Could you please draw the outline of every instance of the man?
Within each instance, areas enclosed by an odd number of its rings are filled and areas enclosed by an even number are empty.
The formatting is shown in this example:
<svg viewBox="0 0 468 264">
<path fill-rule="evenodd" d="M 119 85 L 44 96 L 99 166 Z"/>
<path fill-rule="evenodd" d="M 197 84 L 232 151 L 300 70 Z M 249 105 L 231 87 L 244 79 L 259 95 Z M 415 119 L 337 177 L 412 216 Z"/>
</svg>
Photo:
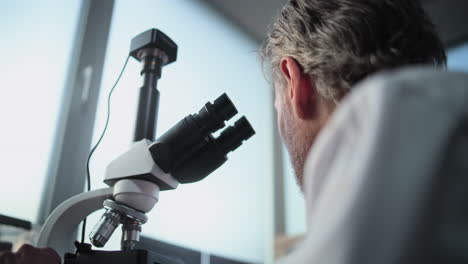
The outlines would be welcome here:
<svg viewBox="0 0 468 264">
<path fill-rule="evenodd" d="M 6 252 L 0 252 L 0 264 L 27 264 L 31 263 L 40 264 L 57 264 L 61 263 L 59 255 L 53 250 L 49 248 L 41 249 L 35 248 L 29 245 L 25 244 L 16 252 L 4 251 Z"/>
<path fill-rule="evenodd" d="M 406 65 L 431 64 L 438 66 L 446 66 L 446 56 L 443 46 L 434 29 L 433 25 L 417 0 L 290 0 L 283 8 L 262 46 L 262 59 L 270 69 L 275 92 L 275 106 L 277 113 L 279 131 L 289 153 L 299 186 L 303 189 L 303 167 L 308 152 L 320 130 L 326 123 L 336 106 L 345 95 L 352 90 L 352 86 L 367 76 L 380 70 L 391 69 Z"/>
<path fill-rule="evenodd" d="M 299 186 L 303 189 L 303 170 L 307 155 L 321 129 L 325 126 L 336 106 L 345 95 L 352 90 L 352 86 L 367 76 L 377 71 L 413 64 L 431 64 L 441 66 L 446 64 L 446 56 L 442 45 L 434 30 L 433 26 L 417 0 L 291 0 L 284 7 L 278 19 L 273 25 L 262 47 L 262 58 L 271 70 L 276 96 L 275 105 L 278 116 L 278 124 L 281 136 L 289 152 Z M 0 264 L 3 259 L 0 255 Z"/>
<path fill-rule="evenodd" d="M 308 154 L 318 135 L 342 99 L 350 92 L 355 84 L 371 74 L 383 70 L 392 69 L 407 65 L 427 64 L 444 67 L 446 63 L 446 55 L 442 44 L 436 33 L 433 25 L 417 0 L 290 0 L 283 8 L 277 20 L 273 23 L 261 49 L 261 56 L 270 73 L 275 92 L 275 104 L 280 135 L 288 151 L 295 173 L 298 185 L 304 191 L 304 177 L 318 177 L 318 175 L 303 175 L 304 167 Z"/>
</svg>

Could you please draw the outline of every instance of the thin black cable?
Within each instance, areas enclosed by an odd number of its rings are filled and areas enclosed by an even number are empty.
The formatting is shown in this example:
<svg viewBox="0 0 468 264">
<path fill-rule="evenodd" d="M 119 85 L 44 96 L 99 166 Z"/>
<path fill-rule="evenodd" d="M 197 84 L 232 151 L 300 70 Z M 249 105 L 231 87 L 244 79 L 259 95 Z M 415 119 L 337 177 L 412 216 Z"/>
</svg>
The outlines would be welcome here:
<svg viewBox="0 0 468 264">
<path fill-rule="evenodd" d="M 110 91 L 108 95 L 107 102 L 107 116 L 104 128 L 99 139 L 98 140 L 91 150 L 88 156 L 86 164 L 87 174 L 87 191 L 90 191 L 91 187 L 90 171 L 89 164 L 92 156 L 95 151 L 101 142 L 107 130 L 110 118 L 110 109 L 111 97 L 124 72 L 130 57 L 129 55 L 126 59 L 121 71 L 113 86 Z M 86 226 L 86 217 L 83 221 L 82 228 L 81 243 L 84 243 L 86 230 L 85 232 Z"/>
</svg>

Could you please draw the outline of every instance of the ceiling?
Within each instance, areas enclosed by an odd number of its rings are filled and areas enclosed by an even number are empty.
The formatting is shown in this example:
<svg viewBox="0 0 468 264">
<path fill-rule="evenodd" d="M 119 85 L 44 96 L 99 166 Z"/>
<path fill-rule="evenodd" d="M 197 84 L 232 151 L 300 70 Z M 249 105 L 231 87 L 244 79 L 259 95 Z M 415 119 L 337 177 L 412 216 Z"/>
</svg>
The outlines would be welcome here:
<svg viewBox="0 0 468 264">
<path fill-rule="evenodd" d="M 203 0 L 207 3 L 221 13 L 254 39 L 259 42 L 262 40 L 268 26 L 273 20 L 281 6 L 288 0 Z M 468 0 L 420 0 L 436 25 L 440 35 L 447 48 L 468 40 Z"/>
</svg>

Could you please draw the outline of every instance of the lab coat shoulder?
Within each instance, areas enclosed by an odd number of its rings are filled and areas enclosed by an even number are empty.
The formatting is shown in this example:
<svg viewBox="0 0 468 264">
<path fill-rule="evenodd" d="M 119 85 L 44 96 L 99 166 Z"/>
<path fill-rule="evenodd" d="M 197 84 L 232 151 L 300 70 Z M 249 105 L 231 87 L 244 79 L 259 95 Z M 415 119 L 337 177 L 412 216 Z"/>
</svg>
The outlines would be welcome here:
<svg viewBox="0 0 468 264">
<path fill-rule="evenodd" d="M 358 226 L 356 208 L 362 208 L 364 201 L 363 189 L 370 187 L 379 187 L 375 183 L 392 175 L 423 174 L 431 169 L 430 163 L 435 157 L 444 142 L 443 138 L 457 113 L 465 113 L 468 99 L 466 75 L 460 74 L 451 74 L 431 68 L 409 68 L 375 75 L 354 87 L 352 92 L 342 101 L 325 128 L 321 131 L 308 156 L 304 173 L 304 189 L 307 211 L 307 235 L 294 252 L 277 263 L 341 263 L 350 254 L 352 237 L 355 237 L 353 225 Z M 424 145 L 424 154 L 417 146 Z"/>
</svg>

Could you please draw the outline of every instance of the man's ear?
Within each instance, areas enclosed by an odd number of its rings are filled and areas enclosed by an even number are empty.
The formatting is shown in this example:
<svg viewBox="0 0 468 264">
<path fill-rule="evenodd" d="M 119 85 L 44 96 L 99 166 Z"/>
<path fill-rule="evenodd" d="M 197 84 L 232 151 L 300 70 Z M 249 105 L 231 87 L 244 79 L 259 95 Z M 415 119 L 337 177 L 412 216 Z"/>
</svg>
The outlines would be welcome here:
<svg viewBox="0 0 468 264">
<path fill-rule="evenodd" d="M 286 96 L 290 101 L 294 111 L 298 118 L 303 119 L 310 119 L 314 118 L 318 104 L 317 105 L 318 96 L 315 84 L 315 82 L 311 76 L 302 72 L 300 65 L 291 57 L 287 56 L 281 59 L 280 69 L 287 82 L 287 87 Z"/>
</svg>

